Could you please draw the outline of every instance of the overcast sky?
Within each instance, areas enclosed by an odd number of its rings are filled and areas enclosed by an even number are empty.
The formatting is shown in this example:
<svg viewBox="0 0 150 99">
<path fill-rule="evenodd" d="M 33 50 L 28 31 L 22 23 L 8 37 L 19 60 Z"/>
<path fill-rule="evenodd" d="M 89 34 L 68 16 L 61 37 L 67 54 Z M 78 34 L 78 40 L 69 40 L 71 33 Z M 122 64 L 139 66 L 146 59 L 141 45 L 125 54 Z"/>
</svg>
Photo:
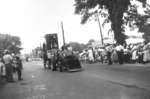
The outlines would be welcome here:
<svg viewBox="0 0 150 99">
<path fill-rule="evenodd" d="M 43 43 L 44 39 L 44 35 L 48 33 L 58 33 L 59 43 L 61 46 L 62 44 L 62 36 L 61 26 L 60 24 L 63 20 L 66 42 L 75 41 L 82 43 L 87 43 L 89 39 L 91 39 L 100 40 L 100 36 L 99 29 L 97 22 L 92 21 L 84 25 L 81 25 L 80 22 L 81 19 L 80 16 L 74 14 L 74 0 L 0 0 L 0 33 L 5 33 L 21 37 L 22 47 L 25 49 L 21 52 L 26 53 L 31 52 L 32 49 L 38 46 Z M 104 28 L 106 29 L 103 29 L 103 34 L 106 34 L 108 28 Z"/>
</svg>

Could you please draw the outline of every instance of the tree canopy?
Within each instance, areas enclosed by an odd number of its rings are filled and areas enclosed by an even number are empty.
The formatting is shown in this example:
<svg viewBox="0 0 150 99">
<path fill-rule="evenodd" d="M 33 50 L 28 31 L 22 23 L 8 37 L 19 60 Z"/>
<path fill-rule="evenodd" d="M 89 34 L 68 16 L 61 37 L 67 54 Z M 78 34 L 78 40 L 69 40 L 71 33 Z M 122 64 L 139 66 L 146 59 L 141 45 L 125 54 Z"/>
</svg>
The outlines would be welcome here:
<svg viewBox="0 0 150 99">
<path fill-rule="evenodd" d="M 7 49 L 8 50 L 11 52 L 16 53 L 20 53 L 21 48 L 22 50 L 21 46 L 21 42 L 19 37 L 17 36 L 12 36 L 8 34 L 0 34 L 0 50 L 3 51 Z"/>
<path fill-rule="evenodd" d="M 81 44 L 77 42 L 70 42 L 69 44 L 73 49 L 75 51 L 79 51 L 80 52 L 86 48 L 87 46 L 85 44 Z"/>
<path fill-rule="evenodd" d="M 145 23 L 150 14 L 149 13 L 145 11 L 146 14 L 144 15 L 139 14 L 137 10 L 138 6 L 136 4 L 132 4 L 131 2 L 136 1 L 141 2 L 144 8 L 148 8 L 148 4 L 147 4 L 146 0 L 75 0 L 75 14 L 83 15 L 82 16 L 81 23 L 84 24 L 86 23 L 89 18 L 98 13 L 99 14 L 103 16 L 109 21 L 106 21 L 111 23 L 111 29 L 113 30 L 114 34 L 114 38 L 117 42 L 118 43 L 122 44 L 125 43 L 126 35 L 124 33 L 124 25 L 128 25 L 133 28 L 134 27 L 139 27 L 139 32 Z M 106 13 L 102 13 L 105 9 L 108 12 Z M 91 11 L 96 8 L 98 8 L 94 11 Z"/>
<path fill-rule="evenodd" d="M 93 41 L 94 42 L 96 41 L 94 39 L 90 39 L 87 44 L 87 46 L 92 45 Z"/>
</svg>

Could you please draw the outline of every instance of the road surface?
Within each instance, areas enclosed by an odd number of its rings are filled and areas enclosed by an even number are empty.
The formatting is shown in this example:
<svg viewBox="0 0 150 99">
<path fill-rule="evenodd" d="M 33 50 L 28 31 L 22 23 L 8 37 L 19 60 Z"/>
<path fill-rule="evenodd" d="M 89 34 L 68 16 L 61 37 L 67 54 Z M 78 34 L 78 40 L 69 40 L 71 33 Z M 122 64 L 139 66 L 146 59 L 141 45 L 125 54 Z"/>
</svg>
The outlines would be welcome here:
<svg viewBox="0 0 150 99">
<path fill-rule="evenodd" d="M 15 74 L 14 77 L 16 81 L 17 82 L 11 83 L 7 83 L 4 85 L 0 87 L 0 99 L 150 99 L 150 66 L 148 65 L 133 64 L 119 65 L 118 64 L 114 65 L 98 64 L 100 63 L 92 64 L 83 64 L 83 71 L 77 72 L 67 73 L 69 72 L 54 72 L 50 70 L 45 70 L 43 67 L 42 62 L 38 61 L 34 61 L 32 62 L 24 63 L 23 76 L 24 81 L 17 81 L 17 78 Z"/>
</svg>

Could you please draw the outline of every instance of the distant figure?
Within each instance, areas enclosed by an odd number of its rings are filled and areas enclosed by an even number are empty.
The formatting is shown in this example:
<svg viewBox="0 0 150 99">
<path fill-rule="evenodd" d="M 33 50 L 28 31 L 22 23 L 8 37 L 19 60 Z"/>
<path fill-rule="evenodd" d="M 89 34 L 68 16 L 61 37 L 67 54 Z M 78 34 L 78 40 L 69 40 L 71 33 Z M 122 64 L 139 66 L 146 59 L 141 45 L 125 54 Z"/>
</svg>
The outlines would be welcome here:
<svg viewBox="0 0 150 99">
<path fill-rule="evenodd" d="M 29 57 L 27 57 L 25 59 L 27 63 L 29 61 Z"/>
<path fill-rule="evenodd" d="M 43 54 L 43 60 L 45 70 L 46 68 L 46 63 L 48 58 L 47 57 L 47 53 L 45 51 Z"/>
<path fill-rule="evenodd" d="M 19 56 L 16 56 L 16 69 L 18 76 L 18 80 L 23 80 L 22 77 L 22 72 L 23 66 L 22 61 Z"/>
<path fill-rule="evenodd" d="M 111 57 L 113 48 L 112 49 L 112 45 L 108 45 L 106 48 L 107 52 L 107 55 L 108 65 L 112 65 L 112 61 Z"/>
<path fill-rule="evenodd" d="M 4 64 L 1 58 L 0 59 L 0 75 L 2 80 L 4 80 L 6 77 L 6 69 Z"/>
<path fill-rule="evenodd" d="M 117 44 L 116 48 L 115 48 L 117 52 L 119 64 L 123 64 L 124 60 L 123 57 L 124 59 L 124 47 L 122 45 L 118 44 Z"/>
<path fill-rule="evenodd" d="M 150 62 L 150 53 L 149 48 L 150 50 L 150 45 L 146 43 L 145 44 L 143 48 L 143 54 L 144 52 L 143 59 L 144 63 L 148 63 L 149 60 Z"/>
<path fill-rule="evenodd" d="M 112 52 L 111 57 L 113 63 L 117 63 L 118 61 L 118 55 L 116 50 L 115 48 Z"/>
<path fill-rule="evenodd" d="M 52 59 L 53 55 L 51 50 L 48 50 L 47 53 L 47 57 L 48 65 L 48 69 L 51 69 Z"/>
<path fill-rule="evenodd" d="M 88 48 L 88 55 L 89 61 L 90 63 L 94 62 L 94 60 L 93 51 L 91 47 L 89 50 Z"/>
</svg>

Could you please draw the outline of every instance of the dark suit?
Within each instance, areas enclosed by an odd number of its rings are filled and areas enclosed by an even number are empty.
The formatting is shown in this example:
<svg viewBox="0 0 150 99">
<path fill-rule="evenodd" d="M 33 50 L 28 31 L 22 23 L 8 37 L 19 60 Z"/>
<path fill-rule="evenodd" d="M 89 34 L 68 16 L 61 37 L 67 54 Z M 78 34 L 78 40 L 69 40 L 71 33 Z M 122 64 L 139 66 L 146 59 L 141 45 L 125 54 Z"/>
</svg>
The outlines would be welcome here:
<svg viewBox="0 0 150 99">
<path fill-rule="evenodd" d="M 22 77 L 22 70 L 23 68 L 22 61 L 18 56 L 16 59 L 16 69 L 18 76 L 18 80 L 21 80 L 22 79 L 21 75 Z"/>
</svg>

